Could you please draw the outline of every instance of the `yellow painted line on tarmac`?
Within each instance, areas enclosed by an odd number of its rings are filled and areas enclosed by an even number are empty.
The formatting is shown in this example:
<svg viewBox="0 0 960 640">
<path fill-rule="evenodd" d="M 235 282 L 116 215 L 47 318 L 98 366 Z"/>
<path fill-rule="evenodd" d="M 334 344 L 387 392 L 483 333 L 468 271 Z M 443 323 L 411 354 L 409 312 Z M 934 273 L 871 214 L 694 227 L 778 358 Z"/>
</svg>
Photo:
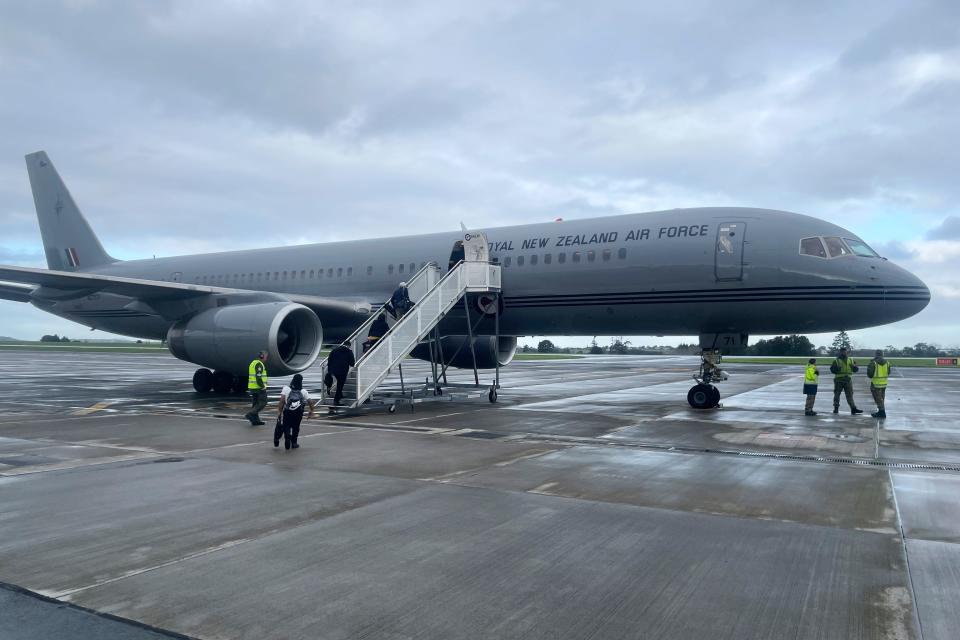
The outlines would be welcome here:
<svg viewBox="0 0 960 640">
<path fill-rule="evenodd" d="M 78 416 L 88 415 L 107 408 L 113 404 L 113 402 L 99 402 L 89 407 L 78 409 L 72 412 L 71 415 Z"/>
</svg>

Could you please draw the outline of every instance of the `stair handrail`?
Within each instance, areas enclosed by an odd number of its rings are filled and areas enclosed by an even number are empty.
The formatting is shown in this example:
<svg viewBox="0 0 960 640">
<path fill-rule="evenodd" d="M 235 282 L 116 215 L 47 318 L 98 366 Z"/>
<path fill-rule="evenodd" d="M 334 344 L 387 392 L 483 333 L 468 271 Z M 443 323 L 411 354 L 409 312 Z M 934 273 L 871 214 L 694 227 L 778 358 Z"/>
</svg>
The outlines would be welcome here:
<svg viewBox="0 0 960 640">
<path fill-rule="evenodd" d="M 407 287 L 412 302 L 415 306 L 419 300 L 426 296 L 433 287 L 429 275 L 439 273 L 439 267 L 435 262 L 429 261 L 411 278 L 407 282 Z M 363 356 L 362 345 L 368 334 L 369 327 L 382 313 L 386 313 L 391 303 L 390 297 L 364 321 L 348 338 L 333 346 L 334 349 L 340 344 L 349 343 L 358 365 Z M 329 355 L 319 363 L 321 382 L 327 375 Z M 326 386 L 321 384 L 321 404 L 326 398 Z M 424 280 L 428 281 L 421 295 L 417 289 Z"/>
<path fill-rule="evenodd" d="M 385 335 L 380 337 L 376 342 L 356 363 L 356 404 L 362 403 L 375 389 L 389 373 L 390 369 L 407 356 L 460 299 L 464 295 L 472 290 L 485 291 L 501 288 L 500 266 L 488 262 L 460 261 L 432 286 L 425 295 L 412 306 L 410 310 L 395 323 Z M 362 372 L 383 349 L 387 349 L 387 355 L 377 374 L 365 383 L 360 376 Z M 396 349 L 393 348 L 394 337 L 414 320 L 418 330 Z M 432 296 L 437 298 L 435 313 L 424 322 L 423 311 L 433 303 L 427 299 Z M 457 283 L 455 289 L 451 291 L 446 301 L 440 298 L 449 280 L 456 278 Z M 474 276 L 480 276 L 475 283 Z"/>
</svg>

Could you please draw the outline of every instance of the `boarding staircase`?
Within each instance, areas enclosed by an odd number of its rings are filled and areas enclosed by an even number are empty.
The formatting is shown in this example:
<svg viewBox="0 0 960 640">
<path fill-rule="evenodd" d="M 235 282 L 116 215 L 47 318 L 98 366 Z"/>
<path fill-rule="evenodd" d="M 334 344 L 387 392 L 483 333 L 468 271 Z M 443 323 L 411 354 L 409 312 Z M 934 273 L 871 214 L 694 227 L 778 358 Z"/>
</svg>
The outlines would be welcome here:
<svg viewBox="0 0 960 640">
<path fill-rule="evenodd" d="M 444 275 L 434 263 L 427 264 L 407 283 L 410 299 L 413 305 L 408 312 L 399 318 L 385 335 L 380 337 L 364 354 L 363 349 L 370 327 L 380 314 L 388 311 L 386 304 L 378 310 L 344 342 L 355 353 L 356 365 L 349 372 L 338 409 L 346 410 L 355 409 L 367 401 L 395 367 L 423 340 L 429 335 L 449 311 L 468 293 L 480 293 L 499 292 L 501 288 L 501 267 L 486 260 L 481 261 L 468 259 L 460 262 Z M 320 405 L 333 408 L 335 384 L 328 395 L 325 386 L 321 391 Z M 328 362 L 321 361 L 321 376 L 326 379 Z"/>
</svg>

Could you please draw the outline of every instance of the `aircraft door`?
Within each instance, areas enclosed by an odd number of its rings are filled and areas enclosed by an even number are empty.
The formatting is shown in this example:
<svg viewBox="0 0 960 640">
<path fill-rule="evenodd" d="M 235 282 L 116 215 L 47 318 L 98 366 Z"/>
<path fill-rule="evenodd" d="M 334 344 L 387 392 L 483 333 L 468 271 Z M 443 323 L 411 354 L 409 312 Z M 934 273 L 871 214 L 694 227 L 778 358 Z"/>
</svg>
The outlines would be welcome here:
<svg viewBox="0 0 960 640">
<path fill-rule="evenodd" d="M 489 262 L 489 248 L 487 238 L 484 232 L 470 231 L 464 231 L 462 239 L 456 241 L 453 247 L 448 264 L 448 269 L 452 269 L 455 265 L 461 261 L 470 261 Z"/>
<path fill-rule="evenodd" d="M 743 254 L 745 231 L 746 224 L 742 222 L 726 222 L 719 225 L 717 236 L 715 255 L 715 274 L 718 281 L 742 280 L 743 272 Z"/>
<path fill-rule="evenodd" d="M 477 262 L 489 262 L 489 246 L 485 233 L 478 231 L 473 231 L 469 232 L 465 232 L 463 241 L 465 256 L 465 260 Z"/>
</svg>

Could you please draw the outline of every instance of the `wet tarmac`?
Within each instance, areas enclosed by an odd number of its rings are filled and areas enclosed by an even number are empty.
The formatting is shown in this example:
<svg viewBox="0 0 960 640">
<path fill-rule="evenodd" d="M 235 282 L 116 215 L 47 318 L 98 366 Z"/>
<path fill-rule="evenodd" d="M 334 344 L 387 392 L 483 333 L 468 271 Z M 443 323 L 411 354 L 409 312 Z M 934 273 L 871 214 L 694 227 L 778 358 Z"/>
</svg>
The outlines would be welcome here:
<svg viewBox="0 0 960 640">
<path fill-rule="evenodd" d="M 248 406 L 242 397 L 200 396 L 190 388 L 191 366 L 160 354 L 8 353 L 0 396 L 0 583 L 0 638 L 63 637 L 152 638 L 170 634 L 199 638 L 892 638 L 956 638 L 960 576 L 960 370 L 895 369 L 884 422 L 873 419 L 866 377 L 856 377 L 856 397 L 868 415 L 830 414 L 831 393 L 820 394 L 817 418 L 803 417 L 800 369 L 770 365 L 731 365 L 721 409 L 696 412 L 684 400 L 697 358 L 607 357 L 514 363 L 504 370 L 499 400 L 446 400 L 396 412 L 306 421 L 299 451 L 274 450 L 267 427 L 255 428 L 238 418 Z M 407 380 L 425 377 L 426 365 L 404 364 Z"/>
</svg>

